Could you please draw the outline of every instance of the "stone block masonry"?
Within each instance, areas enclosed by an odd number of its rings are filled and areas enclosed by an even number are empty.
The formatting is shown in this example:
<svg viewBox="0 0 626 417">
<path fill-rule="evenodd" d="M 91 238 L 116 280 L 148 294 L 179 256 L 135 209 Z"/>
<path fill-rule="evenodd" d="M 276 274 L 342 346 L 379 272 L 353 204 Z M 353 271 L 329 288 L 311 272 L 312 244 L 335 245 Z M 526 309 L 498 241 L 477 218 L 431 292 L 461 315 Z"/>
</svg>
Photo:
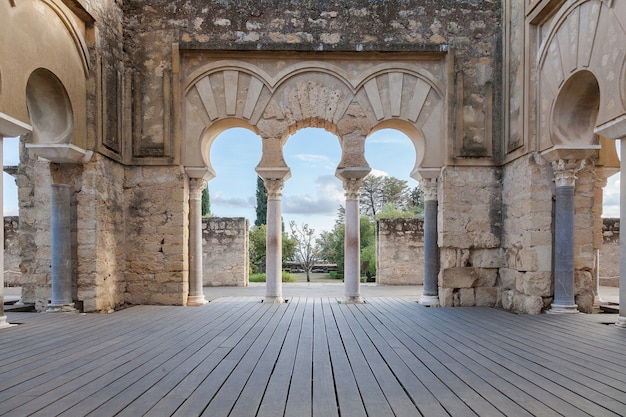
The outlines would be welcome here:
<svg viewBox="0 0 626 417">
<path fill-rule="evenodd" d="M 377 223 L 377 253 L 376 280 L 378 284 L 389 285 L 422 285 L 424 277 L 424 234 L 423 219 L 379 219 Z"/>
<path fill-rule="evenodd" d="M 248 237 L 249 224 L 247 218 L 230 218 L 212 217 L 203 219 L 202 233 L 203 255 L 203 286 L 207 287 L 214 286 L 248 286 L 249 264 Z"/>
</svg>

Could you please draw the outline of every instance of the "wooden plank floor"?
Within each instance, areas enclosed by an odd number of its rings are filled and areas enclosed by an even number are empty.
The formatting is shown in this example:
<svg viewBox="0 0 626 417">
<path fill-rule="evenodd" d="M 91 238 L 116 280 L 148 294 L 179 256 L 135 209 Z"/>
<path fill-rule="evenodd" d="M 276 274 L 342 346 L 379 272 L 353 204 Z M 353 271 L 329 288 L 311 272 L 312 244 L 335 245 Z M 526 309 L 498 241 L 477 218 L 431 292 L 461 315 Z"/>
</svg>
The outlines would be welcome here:
<svg viewBox="0 0 626 417">
<path fill-rule="evenodd" d="M 220 298 L 202 307 L 137 306 L 108 315 L 8 313 L 9 321 L 22 324 L 0 331 L 0 416 L 25 416 L 315 416 L 626 416 L 626 330 L 605 323 L 615 323 L 615 315 L 515 315 L 494 309 L 482 308 L 427 309 L 412 301 L 396 298 L 369 298 L 364 305 L 339 304 L 335 298 L 293 298 L 283 304 L 263 304 L 256 298 Z"/>
</svg>

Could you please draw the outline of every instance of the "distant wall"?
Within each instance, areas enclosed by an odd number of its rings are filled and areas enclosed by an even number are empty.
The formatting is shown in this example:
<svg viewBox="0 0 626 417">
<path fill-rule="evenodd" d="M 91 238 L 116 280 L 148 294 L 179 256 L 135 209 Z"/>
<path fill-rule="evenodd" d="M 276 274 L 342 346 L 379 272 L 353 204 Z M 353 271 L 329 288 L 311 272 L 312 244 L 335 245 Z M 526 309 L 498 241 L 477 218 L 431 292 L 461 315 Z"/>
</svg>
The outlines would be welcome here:
<svg viewBox="0 0 626 417">
<path fill-rule="evenodd" d="M 11 287 L 20 286 L 21 271 L 19 267 L 20 261 L 20 257 L 19 238 L 18 234 L 19 228 L 19 217 L 15 216 L 4 217 L 4 282 L 6 287 Z"/>
<path fill-rule="evenodd" d="M 230 218 L 212 217 L 203 219 L 203 286 L 248 286 L 249 261 L 248 242 L 248 220 L 244 218 Z"/>
<path fill-rule="evenodd" d="M 424 234 L 423 221 L 418 219 L 382 219 L 377 221 L 377 274 L 376 279 L 377 283 L 385 285 L 423 285 L 424 253 L 424 247 L 423 242 Z"/>
<path fill-rule="evenodd" d="M 600 253 L 600 266 L 599 271 L 600 285 L 609 286 L 619 286 L 619 242 L 620 222 L 620 218 L 604 218 L 602 231 L 603 237 L 603 244 Z"/>
</svg>

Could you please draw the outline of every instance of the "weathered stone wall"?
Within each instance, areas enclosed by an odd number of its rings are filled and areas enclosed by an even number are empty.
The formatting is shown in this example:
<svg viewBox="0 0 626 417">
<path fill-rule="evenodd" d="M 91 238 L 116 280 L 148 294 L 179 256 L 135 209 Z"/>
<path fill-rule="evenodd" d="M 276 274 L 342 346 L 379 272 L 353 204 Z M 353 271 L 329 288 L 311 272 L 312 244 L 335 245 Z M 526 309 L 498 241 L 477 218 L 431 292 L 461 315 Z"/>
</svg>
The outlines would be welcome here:
<svg viewBox="0 0 626 417">
<path fill-rule="evenodd" d="M 423 241 L 424 235 L 423 220 L 417 219 L 379 219 L 377 223 L 376 283 L 386 285 L 422 285 L 424 277 L 424 245 Z"/>
<path fill-rule="evenodd" d="M 150 304 L 185 305 L 188 293 L 188 231 L 189 199 L 186 175 L 181 167 L 147 167 L 127 168 L 125 181 L 126 219 L 126 255 L 127 263 L 125 302 L 129 304 Z"/>
<path fill-rule="evenodd" d="M 553 295 L 552 264 L 552 220 L 554 184 L 551 180 L 553 176 L 551 166 L 537 154 L 529 154 L 510 163 L 503 170 L 503 219 L 504 229 L 502 246 L 506 257 L 506 265 L 500 269 L 499 286 L 501 297 L 499 301 L 503 308 L 522 313 L 539 313 L 550 305 Z"/>
<path fill-rule="evenodd" d="M 600 252 L 600 266 L 599 271 L 600 285 L 612 286 L 616 287 L 619 286 L 619 246 L 620 218 L 604 218 L 602 230 L 603 243 Z"/>
<path fill-rule="evenodd" d="M 125 303 L 126 281 L 125 273 L 126 269 L 125 224 L 124 212 L 125 200 L 123 182 L 116 179 L 123 178 L 125 170 L 123 166 L 101 155 L 95 155 L 92 161 L 84 166 L 81 191 L 78 195 L 79 209 L 78 213 L 77 256 L 78 261 L 77 280 L 77 298 L 82 304 L 83 311 L 111 312 Z"/>
<path fill-rule="evenodd" d="M 133 123 L 132 154 L 125 159 L 137 164 L 156 158 L 171 158 L 178 147 L 171 126 L 173 107 L 169 97 L 175 97 L 172 81 L 180 69 L 172 51 L 241 51 L 310 52 L 324 60 L 322 52 L 350 52 L 365 55 L 369 52 L 442 52 L 451 55 L 450 83 L 454 86 L 454 99 L 450 104 L 450 120 L 456 120 L 451 149 L 455 156 L 492 159 L 499 153 L 500 113 L 500 72 L 501 2 L 471 2 L 460 0 L 422 1 L 418 0 L 374 2 L 367 0 L 333 1 L 298 0 L 286 2 L 173 1 L 165 3 L 130 0 L 123 3 L 124 17 L 124 41 L 127 58 L 125 65 L 132 73 L 134 110 L 138 112 L 129 123 Z M 457 160 L 460 165 L 467 161 Z"/>
<path fill-rule="evenodd" d="M 499 169 L 479 167 L 447 167 L 443 172 L 441 181 L 438 222 L 440 255 L 440 273 L 439 280 L 441 306 L 496 306 L 498 297 L 497 280 L 498 270 L 503 264 L 503 256 L 500 246 L 500 238 L 502 230 L 502 190 L 501 173 Z"/>
<path fill-rule="evenodd" d="M 4 219 L 4 285 L 7 287 L 16 287 L 21 286 L 21 272 L 19 268 L 20 260 L 19 233 L 19 216 L 6 216 Z"/>
<path fill-rule="evenodd" d="M 202 233 L 203 245 L 203 286 L 248 286 L 249 264 L 248 237 L 249 224 L 247 218 L 227 218 L 212 217 L 203 219 Z"/>
</svg>

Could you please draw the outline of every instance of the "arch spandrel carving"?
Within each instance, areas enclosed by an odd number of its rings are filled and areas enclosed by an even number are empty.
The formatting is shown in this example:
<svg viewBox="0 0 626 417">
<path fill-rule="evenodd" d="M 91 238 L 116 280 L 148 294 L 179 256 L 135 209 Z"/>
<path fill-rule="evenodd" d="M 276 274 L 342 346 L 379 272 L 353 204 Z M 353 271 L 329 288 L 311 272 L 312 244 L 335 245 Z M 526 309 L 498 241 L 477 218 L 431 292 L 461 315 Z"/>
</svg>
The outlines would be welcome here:
<svg viewBox="0 0 626 417">
<path fill-rule="evenodd" d="M 303 127 L 321 127 L 341 137 L 356 133 L 362 143 L 377 125 L 389 121 L 398 121 L 413 126 L 414 137 L 424 138 L 416 148 L 425 148 L 424 159 L 429 167 L 442 167 L 445 162 L 444 122 L 445 118 L 444 91 L 445 80 L 437 79 L 430 71 L 438 68 L 440 74 L 446 74 L 444 58 L 427 59 L 423 68 L 415 58 L 408 62 L 353 58 L 344 61 L 330 58 L 326 61 L 276 57 L 273 68 L 270 54 L 263 59 L 220 59 L 199 66 L 198 51 L 193 52 L 193 68 L 185 69 L 183 55 L 184 93 L 183 122 L 184 141 L 183 166 L 196 166 L 202 164 L 211 142 L 204 139 L 202 149 L 198 149 L 199 137 L 211 137 L 213 124 L 225 119 L 238 119 L 251 126 L 264 138 L 280 138 L 283 145 L 289 135 Z M 368 168 L 363 155 L 363 146 L 356 146 L 341 140 L 345 164 L 356 163 L 361 168 Z M 258 167 L 269 168 L 271 164 L 284 164 L 274 149 L 266 157 L 265 153 Z"/>
<path fill-rule="evenodd" d="M 551 123 L 557 98 L 567 81 L 580 71 L 590 71 L 596 79 L 599 87 L 600 97 L 599 108 L 594 132 L 615 138 L 626 134 L 626 73 L 624 69 L 626 62 L 626 51 L 623 47 L 626 43 L 625 18 L 626 8 L 623 1 L 610 4 L 599 0 L 579 0 L 561 10 L 539 50 L 538 59 L 539 82 L 537 86 L 538 98 L 538 134 L 540 151 L 562 141 L 551 136 Z"/>
</svg>

